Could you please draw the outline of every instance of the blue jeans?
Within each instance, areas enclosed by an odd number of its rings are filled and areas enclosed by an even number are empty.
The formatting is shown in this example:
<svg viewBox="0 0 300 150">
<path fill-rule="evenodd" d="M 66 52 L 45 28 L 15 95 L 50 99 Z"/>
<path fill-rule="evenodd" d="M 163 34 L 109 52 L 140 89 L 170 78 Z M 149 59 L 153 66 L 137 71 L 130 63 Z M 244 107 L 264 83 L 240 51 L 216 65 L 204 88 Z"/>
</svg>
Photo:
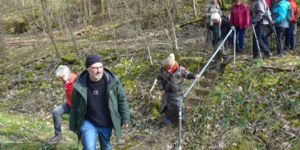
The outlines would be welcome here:
<svg viewBox="0 0 300 150">
<path fill-rule="evenodd" d="M 70 109 L 68 105 L 67 104 L 66 102 L 65 104 L 61 105 L 58 106 L 53 109 L 52 113 L 54 125 L 55 133 L 55 135 L 60 134 L 62 132 L 61 127 L 61 118 L 62 114 L 66 114 L 70 112 Z"/>
<path fill-rule="evenodd" d="M 294 39 L 295 41 L 294 36 L 294 34 L 295 24 L 290 24 L 289 28 L 286 28 L 285 31 L 285 49 L 286 49 L 290 50 L 289 49 L 293 50 L 294 48 Z"/>
<path fill-rule="evenodd" d="M 112 127 L 99 127 L 95 125 L 91 122 L 85 119 L 81 127 L 80 128 L 82 144 L 83 144 L 83 149 L 86 150 L 96 150 L 96 140 L 97 134 L 99 139 L 101 150 L 111 150 L 110 138 L 111 136 L 112 131 Z"/>
<path fill-rule="evenodd" d="M 236 41 L 236 47 L 238 48 L 237 51 L 239 52 L 243 52 L 244 48 L 244 43 L 245 29 L 241 29 L 237 27 L 236 30 L 236 39 L 237 37 L 238 41 Z M 234 34 L 234 32 L 232 35 L 232 39 Z M 234 42 L 233 39 L 232 42 Z"/>
</svg>

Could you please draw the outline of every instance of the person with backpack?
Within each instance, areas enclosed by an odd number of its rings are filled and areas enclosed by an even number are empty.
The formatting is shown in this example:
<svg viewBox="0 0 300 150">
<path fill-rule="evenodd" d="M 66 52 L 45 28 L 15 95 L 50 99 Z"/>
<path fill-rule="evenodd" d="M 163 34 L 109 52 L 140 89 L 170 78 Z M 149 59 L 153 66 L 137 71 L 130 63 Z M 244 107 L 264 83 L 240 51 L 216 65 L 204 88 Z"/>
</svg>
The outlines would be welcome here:
<svg viewBox="0 0 300 150">
<path fill-rule="evenodd" d="M 268 8 L 271 8 L 272 2 L 272 0 L 265 0 L 266 4 L 267 4 Z M 252 5 L 254 3 L 252 2 L 256 0 L 254 0 L 250 0 L 250 4 Z"/>
<path fill-rule="evenodd" d="M 222 19 L 219 13 L 215 13 L 211 15 L 210 19 L 209 30 L 211 30 L 212 34 L 212 46 L 214 47 L 217 41 L 221 36 L 221 25 Z"/>
<path fill-rule="evenodd" d="M 243 1 L 244 0 L 234 0 L 233 3 L 233 5 L 231 9 L 230 18 L 230 24 L 236 28 L 237 37 L 238 41 L 236 41 L 237 46 L 237 52 L 238 52 L 242 53 L 244 50 L 244 40 L 245 32 L 246 28 L 248 28 L 250 24 L 250 15 L 248 7 Z"/>
<path fill-rule="evenodd" d="M 264 30 L 267 26 L 271 25 L 272 27 L 273 23 L 271 16 L 271 12 L 270 12 L 268 4 L 264 1 L 266 0 L 254 0 L 252 4 L 252 15 L 251 22 L 254 26 L 254 31 L 256 34 L 256 36 L 253 36 L 253 43 L 252 41 L 253 49 L 253 58 L 255 59 L 260 57 L 259 47 L 261 47 L 263 52 L 267 57 L 271 57 L 272 55 L 271 51 L 268 45 L 268 41 L 266 36 L 265 38 Z"/>
<path fill-rule="evenodd" d="M 295 43 L 295 39 L 294 36 L 295 30 L 297 23 L 298 6 L 297 5 L 294 0 L 289 0 L 290 6 L 290 8 L 288 12 L 289 26 L 289 27 L 285 29 L 285 43 L 284 50 L 294 50 Z"/>
<path fill-rule="evenodd" d="M 63 104 L 55 107 L 52 112 L 53 119 L 54 125 L 54 133 L 55 135 L 47 142 L 50 144 L 54 144 L 59 142 L 63 139 L 62 135 L 61 122 L 61 116 L 70 112 L 71 102 L 71 94 L 72 96 L 73 85 L 77 76 L 76 74 L 72 73 L 68 67 L 64 65 L 61 65 L 57 68 L 56 73 L 56 77 L 60 79 L 62 81 L 65 92 L 66 102 Z"/>
<path fill-rule="evenodd" d="M 277 35 L 277 40 L 279 45 L 277 48 L 278 53 L 278 57 L 283 57 L 283 44 L 282 42 L 284 33 L 284 29 L 288 28 L 289 27 L 288 22 L 288 11 L 290 8 L 290 3 L 286 0 L 274 0 L 274 6 L 272 10 L 272 17 L 274 22 L 275 28 Z"/>
<path fill-rule="evenodd" d="M 228 64 L 230 60 L 230 57 L 227 55 L 225 50 L 230 47 L 232 47 L 232 39 L 229 37 L 225 42 L 223 46 L 219 51 L 213 60 L 212 68 L 212 71 L 222 72 L 226 64 Z M 213 52 L 212 54 L 220 47 L 223 41 L 232 28 L 230 22 L 229 18 L 223 15 L 221 17 L 221 21 L 222 19 L 219 29 L 218 27 L 219 33 L 218 38 L 216 38 L 213 47 Z"/>
<path fill-rule="evenodd" d="M 159 74 L 157 77 L 158 84 L 160 89 L 162 93 L 162 99 L 161 104 L 160 113 L 165 115 L 162 124 L 165 125 L 171 125 L 174 121 L 178 119 L 179 105 L 182 89 L 181 89 L 185 78 L 186 79 L 195 79 L 200 77 L 199 75 L 195 75 L 191 73 L 182 66 L 177 63 L 175 59 L 175 56 L 172 52 L 166 59 L 163 66 L 160 69 Z"/>
<path fill-rule="evenodd" d="M 207 33 L 206 42 L 204 43 L 212 43 L 212 45 L 214 45 L 216 41 L 220 36 L 220 30 L 221 18 L 222 12 L 218 3 L 218 0 L 211 0 L 209 5 L 207 7 L 205 12 L 206 20 Z"/>
</svg>

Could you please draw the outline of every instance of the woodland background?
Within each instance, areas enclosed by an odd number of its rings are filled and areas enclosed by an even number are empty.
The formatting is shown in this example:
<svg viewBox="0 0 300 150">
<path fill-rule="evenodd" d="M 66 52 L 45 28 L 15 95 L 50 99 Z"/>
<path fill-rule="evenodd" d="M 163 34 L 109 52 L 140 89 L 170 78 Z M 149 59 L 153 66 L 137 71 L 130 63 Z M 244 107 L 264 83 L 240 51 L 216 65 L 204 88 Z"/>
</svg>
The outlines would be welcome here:
<svg viewBox="0 0 300 150">
<path fill-rule="evenodd" d="M 150 92 L 160 66 L 169 53 L 174 52 L 178 61 L 192 72 L 199 72 L 213 53 L 211 47 L 205 47 L 206 30 L 204 20 L 204 11 L 209 1 L 199 0 L 48 0 L 0 0 L 0 123 L 0 149 L 22 150 L 27 149 L 73 149 L 82 148 L 80 143 L 78 146 L 76 136 L 68 130 L 68 115 L 63 118 L 64 141 L 56 145 L 48 145 L 46 141 L 53 136 L 53 126 L 51 112 L 55 105 L 61 105 L 64 101 L 64 93 L 60 81 L 55 78 L 54 72 L 58 65 L 63 64 L 68 65 L 74 72 L 79 73 L 84 69 L 85 56 L 92 53 L 99 54 L 104 58 L 105 66 L 120 77 L 128 96 L 131 114 L 131 123 L 130 128 L 124 131 L 121 144 L 117 145 L 113 142 L 113 149 L 176 149 L 178 145 L 178 128 L 175 126 L 164 128 L 160 126 L 161 117 L 158 112 L 160 103 L 160 93 L 156 87 Z M 246 53 L 237 56 L 237 64 L 230 63 L 225 67 L 222 73 L 212 73 L 209 68 L 185 101 L 183 133 L 184 149 L 215 149 L 238 150 L 269 149 L 296 150 L 300 149 L 300 70 L 299 45 L 298 40 L 295 52 L 287 52 L 285 58 L 272 58 L 261 61 L 252 61 L 251 55 L 252 30 L 248 29 L 246 35 Z M 231 6 L 231 1 L 220 0 L 223 12 L 228 16 Z M 276 49 L 274 38 L 271 47 L 274 53 Z M 191 81 L 185 81 L 184 90 L 188 87 Z M 227 48 L 226 53 L 232 55 L 231 50 Z"/>
</svg>

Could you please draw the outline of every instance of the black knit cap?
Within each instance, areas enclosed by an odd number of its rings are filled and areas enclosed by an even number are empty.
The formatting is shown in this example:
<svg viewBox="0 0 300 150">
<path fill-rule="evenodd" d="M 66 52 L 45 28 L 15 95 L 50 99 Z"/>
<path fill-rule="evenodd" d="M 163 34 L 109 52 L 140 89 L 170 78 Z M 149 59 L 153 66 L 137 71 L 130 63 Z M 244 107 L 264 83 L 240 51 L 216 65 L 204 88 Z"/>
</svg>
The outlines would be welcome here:
<svg viewBox="0 0 300 150">
<path fill-rule="evenodd" d="M 97 55 L 88 55 L 86 58 L 86 68 L 87 68 L 95 63 L 102 63 L 102 59 Z"/>
</svg>

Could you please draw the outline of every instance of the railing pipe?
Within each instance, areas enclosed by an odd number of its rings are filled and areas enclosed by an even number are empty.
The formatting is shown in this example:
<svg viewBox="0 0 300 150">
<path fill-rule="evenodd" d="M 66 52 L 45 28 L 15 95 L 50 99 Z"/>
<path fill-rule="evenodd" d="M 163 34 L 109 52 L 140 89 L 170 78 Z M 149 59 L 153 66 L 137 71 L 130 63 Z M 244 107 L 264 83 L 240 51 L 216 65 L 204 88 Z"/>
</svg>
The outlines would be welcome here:
<svg viewBox="0 0 300 150">
<path fill-rule="evenodd" d="M 198 80 L 199 79 L 195 79 L 192 83 L 188 89 L 180 99 L 179 104 L 179 112 L 178 116 L 179 120 L 179 142 L 178 149 L 181 150 L 182 150 L 182 119 L 182 104 L 184 100 L 195 84 Z M 202 76 L 206 69 L 213 59 L 217 54 L 220 50 L 221 48 L 224 44 L 227 39 L 233 31 L 235 31 L 235 29 L 232 25 L 231 29 L 218 48 L 213 54 L 209 60 L 203 68 L 199 74 L 200 78 Z M 235 39 L 236 34 L 234 34 L 234 58 L 235 56 Z M 233 32 L 235 33 L 237 32 Z"/>
</svg>

